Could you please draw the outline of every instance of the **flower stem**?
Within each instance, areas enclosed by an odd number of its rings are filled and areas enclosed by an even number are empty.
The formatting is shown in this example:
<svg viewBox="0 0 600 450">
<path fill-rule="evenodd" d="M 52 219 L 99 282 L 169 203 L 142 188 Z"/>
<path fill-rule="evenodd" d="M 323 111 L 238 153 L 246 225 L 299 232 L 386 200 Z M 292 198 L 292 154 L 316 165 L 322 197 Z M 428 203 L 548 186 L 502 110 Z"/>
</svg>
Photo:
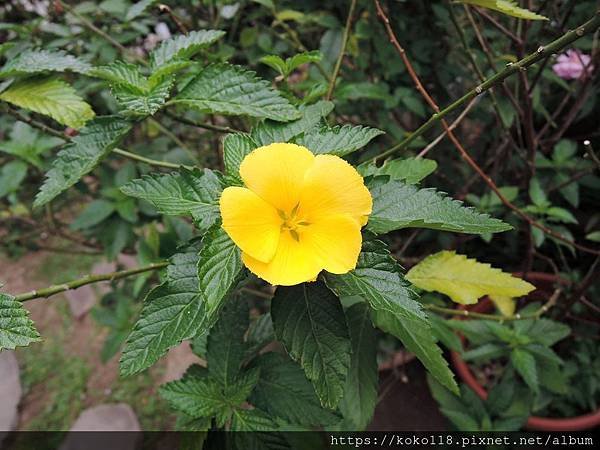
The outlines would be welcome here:
<svg viewBox="0 0 600 450">
<path fill-rule="evenodd" d="M 333 73 L 330 80 L 328 90 L 326 95 L 325 100 L 330 100 L 332 96 L 336 81 L 337 77 L 339 73 L 345 52 L 346 47 L 349 36 L 356 4 L 356 0 L 352 0 L 346 22 L 342 38 L 342 43 L 336 64 L 334 68 Z"/>
</svg>

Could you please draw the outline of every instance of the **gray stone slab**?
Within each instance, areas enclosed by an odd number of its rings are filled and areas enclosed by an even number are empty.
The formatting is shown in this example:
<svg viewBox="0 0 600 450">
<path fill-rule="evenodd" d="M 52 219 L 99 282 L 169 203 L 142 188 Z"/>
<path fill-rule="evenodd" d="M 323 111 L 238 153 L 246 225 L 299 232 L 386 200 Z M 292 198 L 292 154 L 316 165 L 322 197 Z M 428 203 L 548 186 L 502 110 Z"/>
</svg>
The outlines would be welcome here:
<svg viewBox="0 0 600 450">
<path fill-rule="evenodd" d="M 77 289 L 66 291 L 65 295 L 67 298 L 72 315 L 77 319 L 84 317 L 94 306 L 97 300 L 97 295 L 91 285 L 86 285 Z"/>
<path fill-rule="evenodd" d="M 0 431 L 10 431 L 18 424 L 18 406 L 22 392 L 19 373 L 19 366 L 13 351 L 3 350 L 0 353 Z M 3 436 L 0 433 L 0 442 Z"/>
</svg>

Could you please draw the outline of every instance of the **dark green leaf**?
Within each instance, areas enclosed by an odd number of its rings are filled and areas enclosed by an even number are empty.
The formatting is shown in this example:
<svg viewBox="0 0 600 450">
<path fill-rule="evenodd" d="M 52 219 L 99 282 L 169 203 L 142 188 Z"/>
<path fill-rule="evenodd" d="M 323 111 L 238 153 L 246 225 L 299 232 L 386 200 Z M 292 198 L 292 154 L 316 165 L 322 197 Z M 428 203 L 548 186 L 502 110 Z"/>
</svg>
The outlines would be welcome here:
<svg viewBox="0 0 600 450">
<path fill-rule="evenodd" d="M 437 161 L 424 158 L 406 158 L 404 159 L 395 159 L 386 161 L 383 166 L 379 167 L 373 164 L 362 164 L 357 168 L 359 172 L 364 177 L 371 175 L 388 175 L 391 180 L 396 180 L 403 181 L 408 184 L 416 184 L 437 169 Z"/>
<path fill-rule="evenodd" d="M 349 370 L 351 345 L 344 315 L 339 299 L 320 282 L 316 282 L 287 287 L 278 287 L 271 303 L 271 314 L 277 338 L 283 343 L 291 357 L 302 365 L 307 376 L 313 383 L 323 405 L 332 408 L 338 404 L 343 394 L 344 384 Z"/>
<path fill-rule="evenodd" d="M 88 204 L 79 216 L 72 222 L 70 227 L 75 230 L 79 230 L 89 228 L 100 223 L 110 216 L 115 211 L 115 207 L 113 203 L 109 201 L 101 199 L 98 199 Z"/>
<path fill-rule="evenodd" d="M 403 277 L 400 267 L 390 255 L 384 243 L 380 241 L 368 239 L 363 242 L 363 248 L 356 269 L 344 275 L 326 274 L 326 282 L 340 297 L 358 296 L 368 303 L 372 311 L 373 321 L 377 327 L 399 338 L 410 351 L 414 352 L 429 371 L 445 386 L 454 391 L 458 390 L 457 386 L 432 332 L 427 316 L 417 301 L 417 297 Z"/>
<path fill-rule="evenodd" d="M 301 135 L 295 139 L 296 143 L 305 147 L 315 154 L 333 154 L 339 156 L 345 156 L 364 147 L 375 137 L 385 133 L 382 131 L 374 128 L 359 126 L 344 125 L 331 128 L 315 128 Z"/>
<path fill-rule="evenodd" d="M 178 35 L 161 43 L 150 55 L 152 67 L 155 69 L 175 59 L 182 60 L 191 58 L 202 49 L 210 45 L 219 39 L 226 33 L 219 30 L 200 30 L 198 31 L 193 31 L 186 35 Z"/>
<path fill-rule="evenodd" d="M 85 74 L 91 69 L 91 65 L 88 63 L 64 52 L 60 50 L 27 50 L 20 53 L 15 57 L 10 59 L 0 71 L 0 78 L 18 75 L 35 73 L 52 71 L 56 72 L 71 71 Z"/>
<path fill-rule="evenodd" d="M 28 346 L 31 342 L 41 341 L 40 336 L 35 327 L 33 322 L 29 317 L 29 311 L 26 310 L 21 302 L 15 300 L 14 297 L 0 292 L 0 351 L 7 349 L 11 350 L 18 346 Z"/>
<path fill-rule="evenodd" d="M 535 392 L 539 392 L 539 383 L 535 359 L 533 355 L 524 349 L 516 348 L 512 350 L 510 357 L 511 362 L 516 371 L 519 373 L 527 385 Z"/>
</svg>

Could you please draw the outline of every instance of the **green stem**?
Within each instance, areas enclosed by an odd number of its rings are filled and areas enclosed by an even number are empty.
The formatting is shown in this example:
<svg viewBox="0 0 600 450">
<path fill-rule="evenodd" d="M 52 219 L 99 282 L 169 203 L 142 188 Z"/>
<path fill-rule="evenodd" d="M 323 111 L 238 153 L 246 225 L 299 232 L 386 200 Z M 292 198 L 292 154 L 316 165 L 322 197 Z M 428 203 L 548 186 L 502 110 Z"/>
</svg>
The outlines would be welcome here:
<svg viewBox="0 0 600 450">
<path fill-rule="evenodd" d="M 346 22 L 342 38 L 342 43 L 338 57 L 329 84 L 328 90 L 325 99 L 330 100 L 332 96 L 336 81 L 337 77 L 339 73 L 345 52 L 346 47 L 349 36 L 356 4 L 356 0 L 352 0 Z"/>
<path fill-rule="evenodd" d="M 18 120 L 25 123 L 46 133 L 64 140 L 70 139 L 63 132 L 54 129 L 42 123 L 30 118 L 25 116 L 18 111 L 8 106 L 7 110 L 9 114 L 13 116 Z"/>
<path fill-rule="evenodd" d="M 188 155 L 195 164 L 199 163 L 196 156 L 187 145 L 172 132 L 158 121 L 150 116 L 149 121 L 160 130 L 163 134 L 169 138 L 177 145 L 188 154 Z"/>
<path fill-rule="evenodd" d="M 456 309 L 441 307 L 436 305 L 428 304 L 422 305 L 426 309 L 443 314 L 488 320 L 492 320 L 500 322 L 533 319 L 538 319 L 552 307 L 556 304 L 558 298 L 563 290 L 557 289 L 546 303 L 532 313 L 526 314 L 516 314 L 508 316 L 481 313 L 470 311 L 466 309 Z"/>
<path fill-rule="evenodd" d="M 164 161 L 160 161 L 144 157 L 140 155 L 135 154 L 128 151 L 116 148 L 112 150 L 112 152 L 133 160 L 145 163 L 154 166 L 167 168 L 174 169 L 179 169 L 180 167 L 184 167 L 191 170 L 194 167 L 179 164 L 171 163 Z"/>
<path fill-rule="evenodd" d="M 176 121 L 186 125 L 197 127 L 214 131 L 222 133 L 243 133 L 243 131 L 235 129 L 230 127 L 224 126 L 220 126 L 208 123 L 198 123 L 188 119 L 184 117 L 180 117 L 170 112 L 166 111 L 163 113 L 168 117 Z"/>
<path fill-rule="evenodd" d="M 37 298 L 47 298 L 64 291 L 76 289 L 85 285 L 105 281 L 111 281 L 150 271 L 162 269 L 168 265 L 167 261 L 160 263 L 155 263 L 145 266 L 132 269 L 97 275 L 88 275 L 82 278 L 58 285 L 54 285 L 46 288 L 25 293 L 16 296 L 15 300 L 23 302 L 29 300 Z"/>
<path fill-rule="evenodd" d="M 564 35 L 545 46 L 540 46 L 537 51 L 529 55 L 515 63 L 507 65 L 505 69 L 490 77 L 439 112 L 434 114 L 422 125 L 416 130 L 400 142 L 372 159 L 374 161 L 387 157 L 402 149 L 404 149 L 411 143 L 430 129 L 439 121 L 475 97 L 481 94 L 500 83 L 510 76 L 520 71 L 524 71 L 530 66 L 545 58 L 555 53 L 559 53 L 563 49 L 583 36 L 593 32 L 597 29 L 600 24 L 600 10 L 597 10 L 593 18 L 575 29 L 564 34 Z"/>
</svg>

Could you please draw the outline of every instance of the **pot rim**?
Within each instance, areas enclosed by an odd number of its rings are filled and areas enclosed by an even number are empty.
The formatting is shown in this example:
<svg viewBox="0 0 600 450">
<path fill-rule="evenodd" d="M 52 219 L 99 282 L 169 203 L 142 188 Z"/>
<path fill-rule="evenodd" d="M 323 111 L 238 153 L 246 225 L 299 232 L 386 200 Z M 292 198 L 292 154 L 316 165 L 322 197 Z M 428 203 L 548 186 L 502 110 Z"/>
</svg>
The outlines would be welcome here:
<svg viewBox="0 0 600 450">
<path fill-rule="evenodd" d="M 566 418 L 552 418 L 536 416 L 530 416 L 524 426 L 529 429 L 541 431 L 575 431 L 589 429 L 600 426 L 600 409 L 587 414 Z M 476 379 L 468 364 L 463 360 L 458 352 L 450 351 L 451 355 L 452 365 L 463 382 L 465 382 L 481 399 L 485 400 L 488 394 L 485 388 Z M 528 272 L 524 278 L 535 281 L 557 282 L 561 284 L 569 284 L 569 281 L 565 279 L 552 274 L 536 272 Z M 470 309 L 480 312 L 484 312 L 492 308 L 491 301 L 486 298 Z M 524 275 L 520 272 L 514 274 L 518 276 Z"/>
</svg>

